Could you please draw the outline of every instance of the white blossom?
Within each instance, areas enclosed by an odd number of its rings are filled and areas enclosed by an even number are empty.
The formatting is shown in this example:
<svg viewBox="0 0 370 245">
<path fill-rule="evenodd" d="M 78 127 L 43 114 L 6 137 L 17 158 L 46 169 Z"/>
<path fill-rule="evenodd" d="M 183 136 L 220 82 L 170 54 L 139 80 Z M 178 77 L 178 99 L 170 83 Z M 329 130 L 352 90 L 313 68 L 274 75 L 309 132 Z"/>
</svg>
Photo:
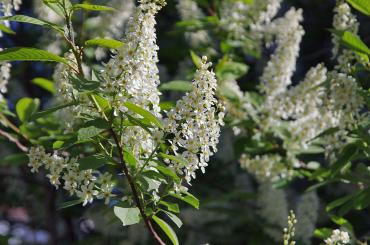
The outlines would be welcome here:
<svg viewBox="0 0 370 245">
<path fill-rule="evenodd" d="M 200 168 L 204 172 L 210 157 L 217 151 L 217 145 L 220 132 L 220 125 L 223 125 L 224 107 L 218 104 L 215 94 L 217 83 L 214 72 L 208 70 L 212 63 L 207 63 L 207 58 L 203 57 L 200 66 L 195 75 L 192 85 L 192 91 L 184 96 L 181 100 L 177 101 L 176 106 L 167 113 L 167 117 L 164 121 L 166 131 L 173 134 L 173 139 L 170 140 L 172 152 L 176 155 L 179 155 L 189 163 L 185 166 L 173 162 L 171 165 L 179 174 L 185 174 L 185 178 L 188 182 L 195 177 L 195 171 Z"/>
<path fill-rule="evenodd" d="M 250 22 L 249 16 L 248 16 L 250 9 L 249 5 L 242 1 L 223 1 L 220 10 L 221 14 L 220 19 L 220 24 L 222 28 L 226 31 L 231 39 L 236 40 L 243 40 L 247 37 L 248 25 Z"/>
<path fill-rule="evenodd" d="M 6 62 L 2 62 L 1 64 L 0 62 L 0 100 L 4 99 L 3 98 L 3 94 L 7 92 L 7 85 L 10 78 L 11 66 L 11 64 Z M 2 51 L 1 47 L 0 50 L 1 51 Z"/>
<path fill-rule="evenodd" d="M 264 70 L 261 79 L 261 91 L 266 94 L 265 106 L 267 109 L 274 108 L 275 99 L 287 90 L 287 88 L 291 83 L 291 78 L 296 66 L 296 62 L 299 52 L 299 46 L 304 32 L 302 27 L 299 22 L 302 21 L 302 10 L 296 10 L 293 8 L 286 13 L 284 17 L 275 20 L 266 28 L 265 32 L 276 36 L 276 43 L 277 47 L 274 53 L 271 57 Z"/>
<path fill-rule="evenodd" d="M 76 195 L 81 198 L 84 206 L 93 201 L 94 197 L 105 200 L 105 204 L 108 204 L 111 198 L 116 196 L 111 192 L 115 186 L 111 180 L 112 175 L 108 173 L 102 174 L 100 171 L 91 169 L 81 170 L 77 158 L 71 158 L 60 156 L 56 151 L 52 154 L 46 152 L 43 146 L 39 146 L 37 147 L 31 147 L 28 154 L 29 160 L 29 165 L 31 168 L 31 172 L 37 172 L 41 166 L 48 172 L 46 176 L 49 178 L 50 183 L 56 187 L 57 190 L 61 184 L 65 190 L 69 192 L 70 195 Z"/>
<path fill-rule="evenodd" d="M 160 94 L 157 88 L 159 84 L 158 68 L 156 63 L 158 62 L 155 25 L 155 14 L 161 9 L 161 3 L 153 1 L 141 1 L 141 3 L 136 9 L 134 17 L 130 19 L 124 40 L 125 45 L 118 49 L 117 53 L 106 65 L 103 75 L 106 81 L 104 88 L 104 94 L 110 95 L 111 104 L 117 109 L 116 113 L 130 113 L 122 103 L 128 101 L 137 105 L 153 113 L 155 116 L 160 117 L 159 96 Z M 144 154 L 150 154 L 155 147 L 155 143 L 150 134 L 140 127 L 129 127 L 124 130 L 123 144 L 132 149 L 137 159 L 140 159 L 139 155 Z"/>
<path fill-rule="evenodd" d="M 330 245 L 342 245 L 349 244 L 350 242 L 350 238 L 348 233 L 344 231 L 342 231 L 338 229 L 335 230 L 334 229 L 330 237 L 325 240 L 325 244 Z"/>
<path fill-rule="evenodd" d="M 254 32 L 261 32 L 270 24 L 272 20 L 275 16 L 280 8 L 280 7 L 282 0 L 261 0 L 259 1 L 255 1 L 252 6 L 251 13 L 256 13 L 256 15 L 253 22 L 251 26 L 251 30 Z"/>
<path fill-rule="evenodd" d="M 357 34 L 359 26 L 356 16 L 351 13 L 351 8 L 347 3 L 343 2 L 339 2 L 334 9 L 333 28 L 339 31 L 348 31 L 352 33 Z M 356 57 L 353 51 L 346 49 L 340 50 L 340 46 L 341 46 L 339 37 L 333 34 L 332 36 L 333 48 L 332 50 L 333 54 L 337 59 L 338 64 L 337 64 L 336 68 L 343 72 L 350 72 L 351 67 L 356 58 Z"/>
</svg>

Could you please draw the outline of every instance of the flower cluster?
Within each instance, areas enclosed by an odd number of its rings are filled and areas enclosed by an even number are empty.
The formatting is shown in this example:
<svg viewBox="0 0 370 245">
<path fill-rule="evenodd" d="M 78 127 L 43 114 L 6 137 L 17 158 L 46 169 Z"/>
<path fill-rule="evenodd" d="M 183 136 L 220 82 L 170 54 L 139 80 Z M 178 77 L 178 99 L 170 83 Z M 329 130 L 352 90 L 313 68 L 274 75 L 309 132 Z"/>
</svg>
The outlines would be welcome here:
<svg viewBox="0 0 370 245">
<path fill-rule="evenodd" d="M 111 180 L 111 175 L 107 173 L 103 174 L 96 170 L 88 169 L 81 170 L 80 165 L 77 158 L 71 158 L 59 156 L 55 151 L 53 154 L 46 153 L 44 147 L 38 146 L 40 147 L 32 147 L 29 152 L 29 165 L 31 168 L 31 172 L 38 172 L 40 167 L 44 167 L 49 172 L 47 175 L 51 184 L 55 186 L 57 190 L 61 184 L 62 179 L 64 183 L 63 188 L 68 191 L 70 195 L 77 195 L 83 202 L 83 206 L 92 202 L 94 198 L 103 199 L 105 200 L 105 205 L 109 203 L 111 197 L 113 197 L 112 191 L 114 186 Z"/>
<path fill-rule="evenodd" d="M 22 0 L 3 0 L 1 1 L 0 2 L 0 13 L 2 13 L 4 17 L 5 16 L 10 16 L 12 15 L 12 11 L 15 10 L 15 11 L 19 10 L 21 3 L 22 5 Z M 8 21 L 4 21 L 6 22 L 2 22 L 7 26 L 9 26 L 9 22 Z M 3 35 L 1 31 L 0 32 L 0 38 Z"/>
<path fill-rule="evenodd" d="M 123 103 L 128 101 L 137 105 L 149 111 L 156 116 L 160 118 L 159 96 L 160 94 L 157 88 L 159 84 L 158 68 L 156 63 L 158 62 L 155 25 L 155 15 L 160 9 L 163 4 L 159 1 L 143 1 L 137 8 L 134 16 L 130 19 L 124 40 L 125 45 L 118 49 L 117 54 L 106 64 L 103 76 L 106 82 L 103 89 L 104 94 L 108 95 L 113 108 L 117 108 L 116 113 L 130 113 Z M 140 127 L 131 127 L 124 129 L 123 135 L 124 145 L 132 149 L 138 160 L 143 153 L 149 155 L 155 147 L 156 143 L 152 138 L 150 134 Z"/>
<path fill-rule="evenodd" d="M 178 0 L 177 7 L 177 9 L 180 15 L 181 20 L 187 21 L 194 20 L 199 20 L 205 17 L 204 13 L 202 11 L 198 6 L 196 2 L 192 0 Z M 199 46 L 207 44 L 209 44 L 211 41 L 210 37 L 207 31 L 203 30 L 196 30 L 198 31 L 186 32 L 185 34 L 185 38 L 190 42 L 190 46 L 194 47 L 195 46 Z"/>
<path fill-rule="evenodd" d="M 342 231 L 338 229 L 335 230 L 334 229 L 330 237 L 325 240 L 325 244 L 330 245 L 342 245 L 349 244 L 350 242 L 350 238 L 348 233 L 344 231 Z"/>
<path fill-rule="evenodd" d="M 292 177 L 293 171 L 286 168 L 287 164 L 283 162 L 282 156 L 276 154 L 262 155 L 257 155 L 254 157 L 248 156 L 250 155 L 243 154 L 239 160 L 241 167 L 246 169 L 255 176 L 258 180 L 262 181 L 266 181 L 270 180 L 272 181 L 277 180 L 280 178 L 287 178 Z"/>
<path fill-rule="evenodd" d="M 274 20 L 265 30 L 266 34 L 276 35 L 276 41 L 277 47 L 274 54 L 272 55 L 270 60 L 264 70 L 261 79 L 261 91 L 266 94 L 265 107 L 269 110 L 269 108 L 274 108 L 274 105 L 276 98 L 286 91 L 287 87 L 291 84 L 291 77 L 295 69 L 297 57 L 299 53 L 299 46 L 304 32 L 300 22 L 302 19 L 302 11 L 292 8 L 286 13 L 284 17 Z"/>
<path fill-rule="evenodd" d="M 339 2 L 335 8 L 334 11 L 335 14 L 333 20 L 333 26 L 335 30 L 342 31 L 349 31 L 355 34 L 358 32 L 359 24 L 355 15 L 352 14 L 350 7 L 347 3 Z M 333 34 L 332 41 L 334 46 L 332 51 L 335 58 L 337 57 L 338 64 L 336 68 L 344 72 L 349 72 L 351 66 L 356 58 L 355 54 L 351 51 L 346 49 L 340 50 L 340 38 Z"/>
<path fill-rule="evenodd" d="M 3 94 L 7 92 L 7 87 L 8 81 L 10 77 L 11 64 L 6 62 L 2 62 L 1 64 L 0 62 L 0 100 L 4 99 L 3 98 Z M 0 50 L 1 51 L 2 51 L 1 47 Z"/>
<path fill-rule="evenodd" d="M 254 2 L 253 7 L 252 5 L 251 13 L 257 13 L 257 16 L 254 17 L 254 22 L 251 26 L 252 31 L 256 32 L 260 32 L 263 31 L 272 20 L 275 16 L 280 8 L 280 7 L 282 0 L 261 0 L 263 1 Z"/>
<path fill-rule="evenodd" d="M 250 20 L 247 14 L 250 9 L 249 5 L 242 1 L 223 1 L 223 5 L 221 14 L 220 23 L 222 27 L 228 34 L 231 39 L 238 40 L 244 40 L 247 35 L 247 27 Z"/>
<path fill-rule="evenodd" d="M 224 107 L 220 105 L 215 97 L 215 92 L 217 83 L 214 72 L 208 70 L 212 63 L 207 63 L 207 58 L 203 57 L 200 66 L 195 75 L 192 85 L 192 91 L 184 96 L 181 100 L 177 101 L 176 106 L 167 113 L 167 117 L 164 121 L 166 131 L 174 136 L 170 141 L 172 152 L 176 155 L 180 155 L 189 163 L 184 166 L 174 162 L 170 164 L 177 172 L 184 175 L 188 183 L 195 177 L 195 171 L 200 168 L 204 172 L 210 157 L 213 153 L 217 151 L 217 145 L 220 132 L 220 125 L 223 125 Z"/>
<path fill-rule="evenodd" d="M 295 234 L 295 225 L 297 222 L 297 220 L 293 211 L 291 210 L 289 215 L 288 218 L 288 227 L 286 228 L 284 228 L 284 234 L 283 239 L 284 241 L 284 245 L 294 245 L 297 243 L 293 240 L 292 240 Z"/>
</svg>

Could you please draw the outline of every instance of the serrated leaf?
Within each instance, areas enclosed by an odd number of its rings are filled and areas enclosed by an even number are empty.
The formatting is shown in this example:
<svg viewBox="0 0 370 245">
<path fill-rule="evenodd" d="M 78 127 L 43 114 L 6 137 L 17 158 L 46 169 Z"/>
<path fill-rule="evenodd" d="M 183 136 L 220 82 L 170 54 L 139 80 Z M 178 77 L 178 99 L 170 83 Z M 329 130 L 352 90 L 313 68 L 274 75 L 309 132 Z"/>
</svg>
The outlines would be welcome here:
<svg viewBox="0 0 370 245">
<path fill-rule="evenodd" d="M 116 49 L 124 45 L 124 43 L 120 41 L 112 39 L 90 39 L 92 40 L 87 40 L 85 43 L 85 45 L 90 46 L 99 46 L 111 49 Z"/>
<path fill-rule="evenodd" d="M 163 212 L 175 223 L 178 228 L 181 228 L 182 224 L 183 224 L 181 220 L 176 215 L 166 211 L 162 210 L 162 212 Z"/>
<path fill-rule="evenodd" d="M 192 85 L 190 82 L 178 80 L 174 80 L 176 81 L 172 81 L 162 84 L 159 88 L 160 91 L 173 91 L 188 92 L 192 90 Z"/>
<path fill-rule="evenodd" d="M 367 15 L 370 16 L 370 0 L 347 0 L 347 2 L 351 4 L 354 8 Z"/>
<path fill-rule="evenodd" d="M 25 97 L 19 100 L 16 105 L 16 112 L 21 122 L 24 122 L 29 120 L 34 113 L 38 110 L 39 106 L 39 100 Z"/>
<path fill-rule="evenodd" d="M 53 23 L 43 20 L 35 18 L 29 16 L 21 15 L 13 15 L 15 16 L 1 17 L 0 20 L 12 21 L 15 22 L 27 23 L 40 26 L 49 27 L 59 32 L 63 33 L 63 28 Z"/>
<path fill-rule="evenodd" d="M 79 103 L 76 101 L 61 105 L 38 112 L 32 115 L 31 120 L 35 120 L 42 117 L 46 116 L 55 112 L 61 109 L 72 106 L 76 105 Z"/>
<path fill-rule="evenodd" d="M 164 201 L 160 201 L 159 204 L 160 204 L 167 207 L 167 208 L 170 212 L 179 213 L 180 211 L 178 204 L 174 203 L 172 203 Z"/>
<path fill-rule="evenodd" d="M 6 26 L 2 24 L 0 24 L 0 31 L 1 31 L 5 33 L 13 35 L 16 34 L 16 33 Z"/>
<path fill-rule="evenodd" d="M 77 199 L 75 200 L 74 200 L 66 202 L 63 203 L 58 206 L 57 210 L 59 210 L 71 207 L 79 204 L 83 202 L 81 199 Z"/>
<path fill-rule="evenodd" d="M 115 11 L 115 9 L 111 7 L 100 5 L 95 5 L 85 3 L 81 4 L 76 4 L 72 7 L 77 10 L 78 9 L 82 9 L 92 11 Z"/>
<path fill-rule="evenodd" d="M 140 222 L 140 212 L 138 208 L 124 208 L 116 206 L 114 208 L 114 213 L 122 222 L 124 227 L 125 226 L 132 225 Z"/>
<path fill-rule="evenodd" d="M 170 195 L 187 203 L 194 207 L 194 208 L 199 209 L 199 201 L 196 197 L 191 194 L 187 192 L 182 192 L 183 195 L 173 193 L 171 194 Z"/>
<path fill-rule="evenodd" d="M 152 218 L 159 226 L 169 238 L 171 241 L 173 245 L 177 245 L 179 244 L 177 236 L 173 229 L 164 221 L 158 217 L 154 215 Z"/>
<path fill-rule="evenodd" d="M 123 105 L 131 111 L 134 112 L 139 115 L 148 120 L 152 123 L 160 128 L 163 128 L 162 124 L 159 120 L 159 119 L 155 117 L 152 113 L 130 102 L 124 102 Z"/>
<path fill-rule="evenodd" d="M 61 57 L 44 50 L 36 49 L 37 48 L 16 47 L 18 48 L 12 48 L 6 49 L 0 52 L 0 61 L 46 61 L 57 62 L 61 63 L 68 64 L 68 61 Z"/>
<path fill-rule="evenodd" d="M 56 92 L 56 89 L 54 85 L 53 81 L 49 80 L 45 78 L 39 77 L 32 79 L 31 82 L 36 85 L 37 85 L 42 88 L 48 91 L 53 94 L 57 93 Z"/>
</svg>

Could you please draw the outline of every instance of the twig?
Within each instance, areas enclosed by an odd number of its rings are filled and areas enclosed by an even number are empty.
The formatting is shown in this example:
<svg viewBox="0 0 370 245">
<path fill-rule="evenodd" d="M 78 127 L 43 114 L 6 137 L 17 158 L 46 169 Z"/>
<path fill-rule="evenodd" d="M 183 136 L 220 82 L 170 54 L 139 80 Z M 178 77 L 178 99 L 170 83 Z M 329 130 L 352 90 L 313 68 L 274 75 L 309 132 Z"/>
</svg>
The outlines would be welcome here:
<svg viewBox="0 0 370 245">
<path fill-rule="evenodd" d="M 8 133 L 0 129 L 0 135 L 1 135 L 6 138 L 11 142 L 15 143 L 18 148 L 22 151 L 24 152 L 28 152 L 28 148 L 19 142 L 20 141 Z"/>
<path fill-rule="evenodd" d="M 110 130 L 117 147 L 123 171 L 124 172 L 127 179 L 131 188 L 134 199 L 139 210 L 146 226 L 149 231 L 160 245 L 165 245 L 165 244 L 161 239 L 154 229 L 150 221 L 150 220 L 145 213 L 139 198 L 139 195 L 134 182 L 130 174 L 129 173 L 128 169 L 124 160 L 123 154 L 123 150 L 117 135 L 113 129 Z"/>
</svg>

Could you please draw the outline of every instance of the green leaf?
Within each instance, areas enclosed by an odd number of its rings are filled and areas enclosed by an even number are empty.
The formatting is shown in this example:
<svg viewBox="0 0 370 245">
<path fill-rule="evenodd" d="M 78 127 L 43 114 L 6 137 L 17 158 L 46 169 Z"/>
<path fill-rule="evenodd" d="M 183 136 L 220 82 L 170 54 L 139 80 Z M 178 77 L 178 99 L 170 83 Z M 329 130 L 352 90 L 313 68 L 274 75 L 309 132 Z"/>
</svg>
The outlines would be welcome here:
<svg viewBox="0 0 370 245">
<path fill-rule="evenodd" d="M 221 61 L 216 67 L 216 75 L 218 79 L 222 81 L 229 80 L 234 80 L 239 78 L 246 74 L 248 71 L 249 67 L 243 63 L 236 62 L 230 61 Z"/>
<path fill-rule="evenodd" d="M 174 80 L 176 81 L 172 81 L 162 84 L 159 88 L 160 91 L 173 91 L 188 92 L 192 90 L 192 85 L 190 82 L 178 80 Z"/>
<path fill-rule="evenodd" d="M 100 5 L 94 5 L 86 3 L 82 3 L 84 4 L 75 4 L 73 7 L 75 10 L 80 9 L 92 11 L 115 11 L 115 9 L 111 7 Z"/>
<path fill-rule="evenodd" d="M 177 236 L 173 229 L 164 221 L 158 217 L 154 215 L 152 218 L 159 226 L 169 238 L 171 241 L 173 245 L 177 245 L 179 244 Z"/>
<path fill-rule="evenodd" d="M 114 208 L 114 213 L 122 222 L 124 227 L 125 226 L 132 225 L 140 222 L 140 212 L 138 208 L 124 208 L 116 206 Z"/>
<path fill-rule="evenodd" d="M 131 169 L 135 169 L 137 164 L 137 161 L 131 150 L 127 149 L 128 148 L 124 148 L 123 151 L 124 161 L 129 165 Z"/>
<path fill-rule="evenodd" d="M 19 47 L 15 48 L 12 48 L 6 49 L 0 52 L 0 61 L 46 61 L 57 62 L 61 63 L 68 64 L 68 61 L 61 57 L 43 50 L 38 49 L 34 48 Z"/>
<path fill-rule="evenodd" d="M 98 135 L 106 129 L 96 127 L 94 126 L 90 126 L 88 127 L 79 129 L 78 132 L 78 140 L 80 141 L 84 141 L 89 139 Z"/>
<path fill-rule="evenodd" d="M 180 166 L 184 166 L 188 165 L 188 162 L 183 158 L 179 156 L 170 155 L 163 153 L 158 154 L 163 158 L 176 162 L 180 164 Z"/>
<path fill-rule="evenodd" d="M 60 140 L 56 141 L 53 143 L 53 149 L 56 149 L 54 150 L 62 148 L 62 146 L 63 146 L 65 142 L 63 141 L 58 141 Z"/>
<path fill-rule="evenodd" d="M 335 200 L 336 201 L 333 201 L 326 206 L 326 211 L 328 212 L 332 210 L 337 207 L 338 207 L 351 200 L 354 196 L 354 194 L 350 194 L 352 195 L 348 195 Z"/>
<path fill-rule="evenodd" d="M 183 195 L 173 193 L 171 194 L 170 195 L 187 203 L 194 207 L 194 208 L 199 209 L 199 201 L 196 197 L 191 194 L 187 192 L 182 192 Z"/>
<path fill-rule="evenodd" d="M 138 114 L 144 118 L 148 120 L 155 125 L 162 129 L 163 127 L 161 122 L 150 112 L 130 102 L 124 102 L 123 105 L 130 110 Z"/>
<path fill-rule="evenodd" d="M 179 213 L 180 211 L 178 204 L 174 203 L 167 202 L 165 201 L 160 201 L 159 204 L 160 204 L 167 207 L 168 210 L 175 213 Z"/>
<path fill-rule="evenodd" d="M 190 51 L 190 54 L 193 62 L 197 68 L 200 68 L 201 66 L 202 61 L 201 57 L 200 57 L 192 51 Z"/>
<path fill-rule="evenodd" d="M 60 16 L 64 18 L 65 18 L 65 11 L 63 7 L 63 5 L 61 5 L 61 1 L 59 0 L 43 0 L 43 3 L 46 5 L 56 13 Z M 72 10 L 72 5 L 70 1 L 71 0 L 63 0 L 63 1 L 65 5 L 66 11 L 69 12 Z"/>
<path fill-rule="evenodd" d="M 161 182 L 152 178 L 151 178 L 144 176 L 143 179 L 146 183 L 145 185 L 147 193 L 148 192 L 150 192 L 154 190 L 158 190 L 159 186 L 160 188 Z"/>
<path fill-rule="evenodd" d="M 348 144 L 342 149 L 342 150 L 339 155 L 336 162 L 333 165 L 331 169 L 332 169 L 332 176 L 334 176 L 338 174 L 345 166 L 348 162 L 350 162 L 355 155 L 358 151 L 358 147 L 357 142 L 352 143 Z"/>
<path fill-rule="evenodd" d="M 54 85 L 53 81 L 49 80 L 45 78 L 37 77 L 39 78 L 33 78 L 31 82 L 36 85 L 37 85 L 42 88 L 50 92 L 50 93 L 54 94 L 56 93 L 56 89 Z"/>
<path fill-rule="evenodd" d="M 370 0 L 347 0 L 347 2 L 351 4 L 354 8 L 367 15 L 370 16 Z"/>
<path fill-rule="evenodd" d="M 25 97 L 19 100 L 16 105 L 16 110 L 18 117 L 22 123 L 28 121 L 34 113 L 38 110 L 39 106 L 39 100 Z"/>
<path fill-rule="evenodd" d="M 75 101 L 68 103 L 64 104 L 48 109 L 47 109 L 43 111 L 38 112 L 32 115 L 31 120 L 35 120 L 39 118 L 44 117 L 61 109 L 71 106 L 77 105 L 79 103 L 76 101 Z"/>
<path fill-rule="evenodd" d="M 332 230 L 328 228 L 318 228 L 320 229 L 315 229 L 314 234 L 314 236 L 321 239 L 325 239 L 331 236 Z"/>
<path fill-rule="evenodd" d="M 90 46 L 99 46 L 111 49 L 116 49 L 124 45 L 124 43 L 120 41 L 112 39 L 90 39 L 92 40 L 87 40 L 85 43 L 85 45 Z"/>
<path fill-rule="evenodd" d="M 0 24 L 0 31 L 1 31 L 5 33 L 13 35 L 16 34 L 16 33 L 6 26 L 2 24 Z"/>
<path fill-rule="evenodd" d="M 163 174 L 170 177 L 175 181 L 173 182 L 177 182 L 177 184 L 180 180 L 180 179 L 175 172 L 174 172 L 168 168 L 167 168 L 163 166 L 158 165 L 157 167 L 156 165 L 156 169 L 160 171 Z"/>
<path fill-rule="evenodd" d="M 0 161 L 0 165 L 3 166 L 18 166 L 25 165 L 27 164 L 29 160 L 28 156 L 24 153 L 15 153 L 17 154 L 12 154 L 5 157 Z"/>
<path fill-rule="evenodd" d="M 18 22 L 25 23 L 42 26 L 47 27 L 49 27 L 59 32 L 63 33 L 63 28 L 53 23 L 39 19 L 28 16 L 22 15 L 16 15 L 12 16 L 6 17 L 1 17 L 0 20 Z"/>
<path fill-rule="evenodd" d="M 347 31 L 346 30 L 343 34 L 343 35 L 341 38 L 342 43 L 348 47 L 358 52 L 363 53 L 367 55 L 370 55 L 370 50 L 366 45 L 361 39 L 358 35 L 352 33 Z"/>
<path fill-rule="evenodd" d="M 78 162 L 80 164 L 79 169 L 82 170 L 87 170 L 91 169 L 95 170 L 113 161 L 111 159 L 103 155 L 93 155 L 91 156 L 90 156 L 82 158 L 79 159 Z"/>
<path fill-rule="evenodd" d="M 74 88 L 80 92 L 90 92 L 94 91 L 98 89 L 100 85 L 100 83 L 99 81 L 95 81 L 84 79 L 86 78 L 71 75 L 69 77 L 71 80 Z"/>
<path fill-rule="evenodd" d="M 95 102 L 96 100 L 96 102 L 98 106 L 101 111 L 106 112 L 111 109 L 111 107 L 109 101 L 97 94 L 93 94 L 91 95 L 93 98 Z"/>
<path fill-rule="evenodd" d="M 83 202 L 81 199 L 77 199 L 75 200 L 70 201 L 66 202 L 65 202 L 61 204 L 57 207 L 57 210 L 59 210 L 74 206 L 79 204 Z"/>
<path fill-rule="evenodd" d="M 178 218 L 179 217 L 169 212 L 162 210 L 162 212 L 163 212 L 175 223 L 178 228 L 181 228 L 182 224 L 183 224 L 181 220 Z"/>
</svg>

